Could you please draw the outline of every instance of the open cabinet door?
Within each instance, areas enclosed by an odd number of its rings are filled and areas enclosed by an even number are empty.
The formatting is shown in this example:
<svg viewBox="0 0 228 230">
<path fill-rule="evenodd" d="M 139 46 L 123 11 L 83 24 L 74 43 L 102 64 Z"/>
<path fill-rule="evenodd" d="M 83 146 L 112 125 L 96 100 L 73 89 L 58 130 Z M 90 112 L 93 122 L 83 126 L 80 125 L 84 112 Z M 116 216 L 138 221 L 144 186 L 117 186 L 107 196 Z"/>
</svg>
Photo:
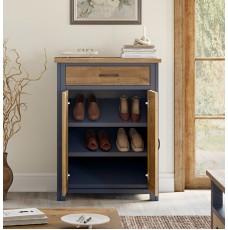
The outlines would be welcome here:
<svg viewBox="0 0 228 230">
<path fill-rule="evenodd" d="M 68 190 L 68 90 L 62 92 L 62 196 L 66 196 L 66 194 Z"/>
<path fill-rule="evenodd" d="M 148 121 L 147 136 L 148 140 L 147 139 L 148 147 L 148 189 L 153 193 L 155 197 L 158 197 L 158 93 L 151 90 L 150 89 L 147 93 L 148 103 L 147 117 Z"/>
</svg>

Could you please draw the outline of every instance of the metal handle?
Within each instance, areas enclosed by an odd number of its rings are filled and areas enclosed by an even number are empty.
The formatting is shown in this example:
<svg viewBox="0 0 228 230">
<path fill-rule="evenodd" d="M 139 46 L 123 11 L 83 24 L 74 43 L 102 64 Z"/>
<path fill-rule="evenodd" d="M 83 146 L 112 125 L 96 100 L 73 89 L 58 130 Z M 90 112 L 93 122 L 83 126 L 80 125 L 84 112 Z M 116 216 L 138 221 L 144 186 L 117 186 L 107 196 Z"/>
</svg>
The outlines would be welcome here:
<svg viewBox="0 0 228 230">
<path fill-rule="evenodd" d="M 158 137 L 158 151 L 160 148 L 160 139 Z"/>
<path fill-rule="evenodd" d="M 111 73 L 109 74 L 99 74 L 99 77 L 118 77 L 119 75 L 120 74 Z"/>
</svg>

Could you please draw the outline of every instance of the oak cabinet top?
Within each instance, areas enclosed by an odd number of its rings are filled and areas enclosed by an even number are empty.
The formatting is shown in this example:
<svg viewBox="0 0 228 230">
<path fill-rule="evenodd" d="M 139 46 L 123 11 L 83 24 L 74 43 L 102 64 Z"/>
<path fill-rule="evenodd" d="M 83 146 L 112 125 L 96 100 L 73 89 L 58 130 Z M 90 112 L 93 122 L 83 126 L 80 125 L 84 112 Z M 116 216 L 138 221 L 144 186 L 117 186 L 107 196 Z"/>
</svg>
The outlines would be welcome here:
<svg viewBox="0 0 228 230">
<path fill-rule="evenodd" d="M 111 57 L 91 57 L 93 58 L 85 57 L 55 57 L 54 60 L 57 63 L 96 63 L 160 63 L 161 61 L 161 59 L 153 58 L 129 58 Z"/>
</svg>

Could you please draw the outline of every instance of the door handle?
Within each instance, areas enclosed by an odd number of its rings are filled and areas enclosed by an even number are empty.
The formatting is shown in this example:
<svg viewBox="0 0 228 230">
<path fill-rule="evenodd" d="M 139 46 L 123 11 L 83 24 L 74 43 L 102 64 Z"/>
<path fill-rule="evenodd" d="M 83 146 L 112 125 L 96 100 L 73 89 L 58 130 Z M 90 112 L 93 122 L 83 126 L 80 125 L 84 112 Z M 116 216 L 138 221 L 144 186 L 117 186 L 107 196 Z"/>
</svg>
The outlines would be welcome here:
<svg viewBox="0 0 228 230">
<path fill-rule="evenodd" d="M 109 74 L 99 74 L 99 77 L 117 77 L 120 75 L 115 73 L 111 73 Z"/>
</svg>

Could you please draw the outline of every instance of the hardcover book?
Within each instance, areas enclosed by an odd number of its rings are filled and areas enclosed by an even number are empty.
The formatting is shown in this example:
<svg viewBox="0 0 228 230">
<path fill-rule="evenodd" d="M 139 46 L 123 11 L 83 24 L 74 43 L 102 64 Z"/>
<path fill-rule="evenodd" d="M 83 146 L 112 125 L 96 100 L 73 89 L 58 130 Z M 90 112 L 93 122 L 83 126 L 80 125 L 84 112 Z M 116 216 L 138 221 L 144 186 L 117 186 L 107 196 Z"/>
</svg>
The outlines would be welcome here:
<svg viewBox="0 0 228 230">
<path fill-rule="evenodd" d="M 37 218 L 25 219 L 12 220 L 6 221 L 4 219 L 3 224 L 3 226 L 8 226 L 21 225 L 25 225 L 40 224 L 47 224 L 48 222 L 48 217 L 44 216 L 46 217 Z"/>
<path fill-rule="evenodd" d="M 22 208 L 24 209 L 19 209 L 3 210 L 3 221 L 21 220 L 27 220 L 37 218 L 41 218 L 45 217 L 45 214 L 41 211 L 36 208 Z"/>
</svg>

